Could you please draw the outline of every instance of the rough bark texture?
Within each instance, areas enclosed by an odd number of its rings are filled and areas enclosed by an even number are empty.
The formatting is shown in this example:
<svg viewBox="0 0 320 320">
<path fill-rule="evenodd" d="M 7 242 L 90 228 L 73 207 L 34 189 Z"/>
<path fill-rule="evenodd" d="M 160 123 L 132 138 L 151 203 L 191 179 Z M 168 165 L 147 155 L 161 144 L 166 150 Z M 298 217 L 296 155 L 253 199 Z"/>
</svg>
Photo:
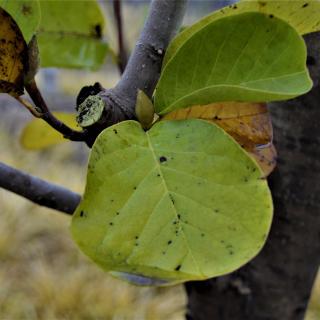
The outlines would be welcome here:
<svg viewBox="0 0 320 320">
<path fill-rule="evenodd" d="M 306 36 L 309 49 L 308 63 L 314 83 L 314 88 L 310 93 L 297 99 L 282 103 L 272 104 L 271 110 L 274 127 L 274 137 L 279 156 L 277 168 L 268 180 L 273 194 L 275 211 L 274 221 L 268 241 L 261 253 L 250 263 L 236 272 L 227 276 L 203 282 L 191 282 L 186 285 L 189 300 L 187 318 L 197 320 L 302 320 L 304 315 L 311 290 L 320 262 L 320 153 L 320 33 Z"/>
</svg>

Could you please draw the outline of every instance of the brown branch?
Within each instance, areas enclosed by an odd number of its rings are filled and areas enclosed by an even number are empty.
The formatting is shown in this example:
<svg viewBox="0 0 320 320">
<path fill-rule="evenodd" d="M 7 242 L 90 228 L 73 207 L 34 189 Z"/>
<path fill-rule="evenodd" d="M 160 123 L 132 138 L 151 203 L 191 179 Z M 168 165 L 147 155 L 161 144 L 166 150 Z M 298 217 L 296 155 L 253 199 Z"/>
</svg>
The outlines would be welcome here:
<svg viewBox="0 0 320 320">
<path fill-rule="evenodd" d="M 117 29 L 118 49 L 118 53 L 117 62 L 119 70 L 121 74 L 123 73 L 127 64 L 128 57 L 124 40 L 123 28 L 122 17 L 122 4 L 121 0 L 113 0 L 113 7 L 116 23 Z"/>
<path fill-rule="evenodd" d="M 37 204 L 43 206 L 63 212 L 68 214 L 72 214 L 80 201 L 80 195 L 65 188 L 30 175 L 0 162 L 0 187 L 24 197 Z"/>
<path fill-rule="evenodd" d="M 41 114 L 40 118 L 41 118 L 45 121 L 53 128 L 57 131 L 61 133 L 64 137 L 73 141 L 86 141 L 87 137 L 87 131 L 78 131 L 74 130 L 59 120 L 53 115 L 49 109 L 38 88 L 35 80 L 32 80 L 26 84 L 25 83 L 25 88 L 35 105 L 37 109 L 36 111 Z"/>
</svg>

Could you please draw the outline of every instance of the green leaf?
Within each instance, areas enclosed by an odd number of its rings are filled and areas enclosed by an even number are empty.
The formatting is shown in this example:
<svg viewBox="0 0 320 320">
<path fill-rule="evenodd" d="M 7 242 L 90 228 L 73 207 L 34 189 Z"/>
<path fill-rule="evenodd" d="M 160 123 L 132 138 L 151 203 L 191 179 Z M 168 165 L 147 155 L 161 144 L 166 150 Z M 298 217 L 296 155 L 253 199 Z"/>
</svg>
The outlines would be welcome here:
<svg viewBox="0 0 320 320">
<path fill-rule="evenodd" d="M 151 126 L 153 122 L 154 118 L 154 107 L 152 102 L 150 99 L 142 90 L 138 89 L 138 91 L 135 108 L 135 113 L 138 120 L 144 129 L 149 129 Z"/>
<path fill-rule="evenodd" d="M 149 131 L 145 132 L 137 121 L 125 121 L 105 129 L 96 140 L 90 156 L 85 193 L 72 219 L 71 230 L 74 239 L 85 254 L 106 270 L 117 276 L 138 284 L 167 284 L 189 280 L 204 279 L 228 273 L 240 267 L 254 257 L 262 248 L 269 230 L 272 217 L 272 201 L 266 180 L 261 178 L 262 173 L 257 165 L 235 141 L 216 125 L 197 119 L 177 121 L 162 121 L 155 124 Z"/>
<path fill-rule="evenodd" d="M 255 102 L 281 100 L 286 100 L 305 93 L 311 89 L 312 84 L 306 65 L 306 49 L 304 41 L 290 25 L 279 19 L 259 13 L 243 13 L 214 21 L 204 27 L 187 40 L 165 67 L 159 80 L 155 94 L 155 108 L 157 113 L 164 114 L 174 110 L 198 104 L 202 105 L 222 101 L 238 101 Z"/>
<path fill-rule="evenodd" d="M 296 29 L 298 33 L 302 35 L 313 32 L 320 31 L 320 0 L 293 0 L 259 0 L 243 0 L 235 4 L 214 12 L 203 18 L 191 26 L 186 28 L 170 43 L 165 56 L 163 66 L 174 56 L 182 45 L 193 35 L 207 25 L 218 19 L 229 16 L 246 12 L 260 12 L 280 18 L 290 24 Z"/>
<path fill-rule="evenodd" d="M 38 32 L 38 43 L 40 51 L 40 61 L 42 67 L 90 68 L 91 69 L 96 69 L 102 65 L 106 54 L 108 50 L 108 46 L 102 39 L 102 33 L 104 29 L 104 18 L 100 8 L 96 1 L 61 1 L 63 0 L 48 1 L 42 0 L 40 3 L 42 16 L 41 23 Z"/>
<path fill-rule="evenodd" d="M 25 40 L 28 43 L 36 31 L 39 25 L 40 21 L 40 9 L 38 0 L 0 0 L 0 7 L 1 7 L 10 14 L 17 24 L 21 30 Z"/>
<path fill-rule="evenodd" d="M 41 150 L 52 146 L 61 143 L 70 141 L 63 137 L 61 133 L 58 132 L 48 125 L 44 120 L 35 118 L 26 125 L 23 130 L 20 137 L 20 142 L 22 146 L 26 149 L 31 150 Z M 75 114 L 60 112 L 53 112 L 54 115 L 61 121 L 73 129 L 77 130 L 79 128 L 77 124 Z"/>
</svg>

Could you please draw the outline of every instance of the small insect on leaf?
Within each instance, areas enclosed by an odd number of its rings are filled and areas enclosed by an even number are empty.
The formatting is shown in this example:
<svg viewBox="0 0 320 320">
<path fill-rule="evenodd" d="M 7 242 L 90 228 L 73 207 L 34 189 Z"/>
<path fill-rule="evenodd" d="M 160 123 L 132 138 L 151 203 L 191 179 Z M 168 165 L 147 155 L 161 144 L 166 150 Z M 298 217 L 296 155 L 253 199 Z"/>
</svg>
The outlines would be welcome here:
<svg viewBox="0 0 320 320">
<path fill-rule="evenodd" d="M 154 119 L 154 107 L 152 102 L 149 98 L 142 90 L 138 90 L 138 91 L 135 110 L 136 116 L 138 120 L 141 124 L 144 129 L 149 129 Z"/>
<path fill-rule="evenodd" d="M 27 45 L 18 26 L 11 16 L 0 7 L 0 93 L 7 93 L 15 97 L 19 96 L 23 94 L 24 72 L 25 66 L 25 62 L 27 55 Z"/>
<path fill-rule="evenodd" d="M 276 164 L 276 150 L 272 143 L 273 137 L 273 130 L 270 116 L 266 103 L 250 103 L 228 102 L 222 103 L 214 103 L 202 106 L 198 105 L 187 108 L 174 111 L 164 116 L 162 120 L 179 120 L 196 118 L 206 120 L 219 126 L 229 134 L 256 160 L 266 177 L 272 172 Z"/>
</svg>

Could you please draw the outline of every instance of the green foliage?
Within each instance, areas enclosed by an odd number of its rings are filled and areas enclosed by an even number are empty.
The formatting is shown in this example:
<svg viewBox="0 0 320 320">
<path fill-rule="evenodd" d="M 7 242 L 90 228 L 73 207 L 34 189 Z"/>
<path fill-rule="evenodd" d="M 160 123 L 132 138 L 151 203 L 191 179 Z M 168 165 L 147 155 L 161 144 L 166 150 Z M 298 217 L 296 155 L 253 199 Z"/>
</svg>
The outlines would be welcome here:
<svg viewBox="0 0 320 320">
<path fill-rule="evenodd" d="M 48 67 L 85 68 L 97 69 L 103 62 L 109 46 L 101 40 L 102 33 L 104 29 L 104 18 L 97 2 L 95 1 L 61 1 L 63 0 L 47 1 L 44 0 L 40 1 L 42 17 L 40 25 L 37 35 L 40 52 L 41 67 Z"/>
<path fill-rule="evenodd" d="M 85 254 L 105 269 L 139 284 L 159 284 L 209 278 L 230 272 L 238 268 L 254 257 L 264 244 L 270 226 L 272 215 L 272 202 L 267 184 L 258 166 L 234 140 L 216 125 L 200 120 L 193 119 L 180 121 L 160 121 L 146 133 L 136 121 L 122 122 L 104 130 L 97 139 L 93 147 L 89 162 L 86 189 L 82 200 L 73 217 L 71 228 L 74 239 Z"/>
<path fill-rule="evenodd" d="M 38 0 L 0 0 L 0 7 L 10 14 L 17 24 L 21 30 L 25 40 L 28 43 L 38 28 L 40 21 L 40 9 Z"/>
<path fill-rule="evenodd" d="M 16 22 L 21 30 L 26 42 L 29 42 L 34 34 L 36 34 L 39 48 L 41 67 L 87 68 L 90 69 L 96 69 L 102 65 L 105 57 L 109 49 L 107 44 L 103 41 L 102 36 L 104 29 L 104 18 L 101 9 L 96 1 L 65 1 L 61 0 L 49 1 L 44 0 L 18 1 L 14 0 L 10 1 L 0 0 L 0 6 L 10 14 Z"/>
<path fill-rule="evenodd" d="M 136 102 L 135 111 L 136 116 L 141 125 L 144 129 L 149 129 L 151 126 L 153 122 L 154 118 L 154 107 L 152 102 L 149 98 L 142 90 L 138 90 L 137 98 Z"/>
<path fill-rule="evenodd" d="M 170 60 L 162 72 L 155 94 L 155 108 L 158 113 L 164 114 L 177 109 L 197 104 L 205 104 L 222 101 L 263 101 L 286 100 L 305 93 L 311 89 L 312 83 L 306 67 L 306 48 L 303 40 L 291 26 L 283 21 L 274 17 L 259 13 L 244 13 L 216 20 L 204 26 L 184 43 Z"/>
<path fill-rule="evenodd" d="M 234 15 L 246 12 L 259 12 L 277 17 L 285 21 L 295 28 L 299 34 L 305 34 L 313 32 L 320 31 L 320 0 L 312 0 L 308 1 L 304 0 L 258 0 L 241 0 L 239 2 L 214 12 L 203 18 L 191 26 L 183 29 L 183 30 L 170 44 L 167 50 L 163 66 L 172 58 L 183 44 L 192 36 L 197 32 L 215 20 L 220 19 L 227 16 Z"/>
</svg>

